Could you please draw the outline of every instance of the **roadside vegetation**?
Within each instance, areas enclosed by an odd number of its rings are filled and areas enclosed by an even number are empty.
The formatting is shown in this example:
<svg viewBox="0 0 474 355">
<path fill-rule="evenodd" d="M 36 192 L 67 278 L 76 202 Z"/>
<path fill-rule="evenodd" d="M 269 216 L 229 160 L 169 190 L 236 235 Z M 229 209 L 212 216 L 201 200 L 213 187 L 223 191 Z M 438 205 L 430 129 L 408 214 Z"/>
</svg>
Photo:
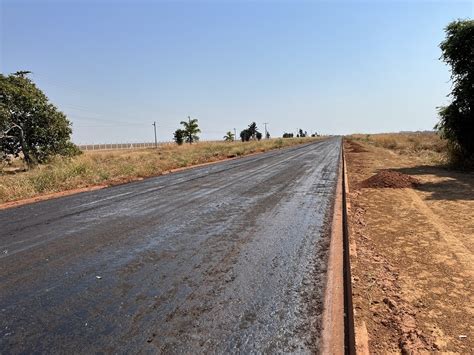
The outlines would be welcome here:
<svg viewBox="0 0 474 355">
<path fill-rule="evenodd" d="M 358 141 L 365 142 L 375 146 L 385 148 L 393 151 L 399 154 L 404 155 L 421 158 L 426 164 L 446 164 L 448 160 L 447 149 L 448 142 L 440 138 L 440 136 L 435 132 L 414 132 L 410 133 L 395 133 L 373 134 L 355 134 L 347 137 L 348 139 Z"/>
<path fill-rule="evenodd" d="M 258 130 L 257 126 L 255 122 L 252 122 L 247 128 L 241 131 L 240 136 L 242 142 L 254 141 L 256 140 L 260 141 L 262 138 L 262 133 L 258 131 Z"/>
<path fill-rule="evenodd" d="M 180 146 L 184 142 L 191 144 L 200 140 L 198 135 L 201 131 L 198 125 L 198 119 L 192 119 L 188 115 L 188 121 L 181 121 L 180 123 L 183 127 L 182 129 L 178 129 L 174 132 L 174 136 L 173 138 L 176 143 Z"/>
<path fill-rule="evenodd" d="M 223 137 L 224 141 L 229 142 L 233 142 L 235 139 L 235 135 L 230 131 L 228 131 Z"/>
<path fill-rule="evenodd" d="M 21 157 L 29 167 L 49 161 L 55 155 L 71 156 L 80 154 L 80 150 L 70 141 L 72 131 L 70 122 L 63 113 L 56 108 L 28 76 L 29 71 L 20 71 L 6 76 L 0 73 L 0 161 L 2 165 L 10 160 Z"/>
<path fill-rule="evenodd" d="M 439 108 L 440 121 L 436 126 L 442 137 L 448 141 L 448 148 L 450 161 L 454 166 L 465 169 L 474 169 L 474 20 L 459 20 L 451 23 L 445 28 L 446 38 L 440 45 L 442 53 L 441 58 L 444 62 L 450 66 L 451 72 L 452 90 L 450 94 L 451 102 L 448 106 Z"/>
<path fill-rule="evenodd" d="M 99 185 L 111 185 L 123 183 L 147 177 L 160 175 L 174 169 L 231 158 L 238 157 L 254 153 L 287 147 L 310 142 L 316 138 L 295 138 L 293 139 L 273 139 L 245 142 L 202 142 L 194 144 L 173 145 L 161 146 L 156 149 L 150 148 L 146 149 L 107 151 L 89 151 L 75 157 L 63 157 L 57 156 L 48 163 L 39 165 L 34 169 L 22 171 L 24 162 L 20 160 L 14 162 L 15 171 L 3 171 L 0 175 L 0 203 L 39 196 L 40 195 Z"/>
<path fill-rule="evenodd" d="M 445 29 L 446 36 L 444 41 L 440 43 L 441 53 L 441 59 L 450 66 L 451 71 L 452 91 L 449 96 L 451 100 L 449 105 L 438 108 L 439 121 L 435 128 L 438 132 L 425 132 L 378 134 L 355 134 L 348 138 L 361 141 L 380 147 L 386 148 L 403 155 L 415 156 L 422 159 L 428 164 L 448 164 L 452 167 L 470 170 L 474 169 L 474 52 L 473 48 L 474 38 L 474 20 L 458 20 L 450 23 Z"/>
</svg>

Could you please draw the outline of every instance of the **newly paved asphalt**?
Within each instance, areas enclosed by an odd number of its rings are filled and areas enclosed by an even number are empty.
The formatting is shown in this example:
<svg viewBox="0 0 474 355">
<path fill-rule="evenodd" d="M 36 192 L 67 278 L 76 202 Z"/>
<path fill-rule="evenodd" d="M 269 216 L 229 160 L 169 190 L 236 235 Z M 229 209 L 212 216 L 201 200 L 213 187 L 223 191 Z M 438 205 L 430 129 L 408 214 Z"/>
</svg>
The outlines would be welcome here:
<svg viewBox="0 0 474 355">
<path fill-rule="evenodd" d="M 327 239 L 327 221 L 333 201 L 341 143 L 341 139 L 337 137 L 303 146 L 279 150 L 119 186 L 0 211 L 0 353 L 38 352 L 57 353 L 139 353 L 310 352 L 318 349 Z"/>
</svg>

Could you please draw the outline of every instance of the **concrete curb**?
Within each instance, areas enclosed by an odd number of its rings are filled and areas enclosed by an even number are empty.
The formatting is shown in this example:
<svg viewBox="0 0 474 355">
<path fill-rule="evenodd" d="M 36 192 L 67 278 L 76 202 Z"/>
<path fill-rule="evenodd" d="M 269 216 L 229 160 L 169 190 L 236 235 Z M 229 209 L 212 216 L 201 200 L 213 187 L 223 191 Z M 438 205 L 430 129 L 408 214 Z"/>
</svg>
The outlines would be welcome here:
<svg viewBox="0 0 474 355">
<path fill-rule="evenodd" d="M 364 355 L 370 354 L 368 342 L 368 334 L 367 330 L 366 323 L 363 321 L 359 323 L 355 322 L 356 315 L 356 310 L 352 309 L 353 319 L 353 344 L 355 348 L 353 353 Z M 348 220 L 347 220 L 347 241 L 349 264 L 347 265 L 351 274 L 352 272 L 352 268 L 350 262 L 352 260 L 357 260 L 357 248 L 355 240 L 352 238 L 350 238 L 350 230 Z M 346 207 L 345 209 L 346 217 L 351 208 L 350 201 L 347 196 L 349 193 L 349 185 L 347 175 L 347 171 L 345 155 L 343 150 L 342 156 L 343 164 L 344 184 Z M 344 281 L 352 283 L 352 279 Z M 352 298 L 352 290 L 350 295 Z"/>
<path fill-rule="evenodd" d="M 348 213 L 349 205 L 347 198 L 349 188 L 348 183 L 344 150 L 343 144 L 341 150 L 340 161 L 331 229 L 331 237 L 328 261 L 326 286 L 324 298 L 324 307 L 322 319 L 321 354 L 356 354 L 356 334 L 354 324 L 354 314 L 352 298 L 351 258 L 355 250 L 355 246 L 350 239 L 348 221 Z"/>
<path fill-rule="evenodd" d="M 343 246 L 343 173 L 342 160 L 340 159 L 333 212 L 330 237 L 330 242 L 324 299 L 324 306 L 322 320 L 321 347 L 319 353 L 324 354 L 344 354 L 345 343 L 344 328 L 344 302 L 343 257 L 342 251 Z"/>
<path fill-rule="evenodd" d="M 331 230 L 331 237 L 328 261 L 326 287 L 324 297 L 324 308 L 322 317 L 321 354 L 356 354 L 356 336 L 354 324 L 354 313 L 352 301 L 351 254 L 351 249 L 355 249 L 355 245 L 352 245 L 349 237 L 348 214 L 349 205 L 347 201 L 348 185 L 344 149 L 342 144 L 338 174 Z"/>
<path fill-rule="evenodd" d="M 341 156 L 343 173 L 342 174 L 342 203 L 343 225 L 343 240 L 344 284 L 344 324 L 345 346 L 345 354 L 356 354 L 354 322 L 354 313 L 352 299 L 352 281 L 351 270 L 350 242 L 348 218 L 347 192 L 348 186 L 344 148 L 344 141 L 342 140 Z"/>
</svg>

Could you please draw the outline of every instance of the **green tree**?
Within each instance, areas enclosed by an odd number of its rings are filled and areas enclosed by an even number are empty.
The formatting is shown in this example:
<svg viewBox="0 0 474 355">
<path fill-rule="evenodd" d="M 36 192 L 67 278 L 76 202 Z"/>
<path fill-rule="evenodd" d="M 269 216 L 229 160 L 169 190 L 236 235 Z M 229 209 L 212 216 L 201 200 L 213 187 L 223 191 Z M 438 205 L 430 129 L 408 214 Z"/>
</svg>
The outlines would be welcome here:
<svg viewBox="0 0 474 355">
<path fill-rule="evenodd" d="M 250 135 L 252 139 L 256 139 L 256 137 L 258 130 L 257 126 L 255 122 L 252 122 L 249 126 L 247 130 Z"/>
<path fill-rule="evenodd" d="M 241 139 L 243 142 L 246 141 L 258 139 L 259 141 L 262 137 L 262 135 L 258 130 L 257 126 L 255 122 L 252 122 L 247 129 L 244 129 L 240 134 Z"/>
<path fill-rule="evenodd" d="M 234 134 L 230 131 L 228 131 L 223 138 L 224 138 L 224 140 L 228 142 L 233 141 L 234 141 Z"/>
<path fill-rule="evenodd" d="M 80 150 L 70 141 L 72 131 L 70 122 L 63 113 L 56 108 L 28 76 L 29 72 L 23 71 L 6 76 L 0 73 L 0 160 L 8 155 L 22 156 L 29 166 L 45 162 L 53 155 L 72 155 L 79 154 Z"/>
<path fill-rule="evenodd" d="M 439 108 L 439 123 L 435 126 L 439 131 L 442 138 L 448 139 L 452 160 L 457 163 L 461 162 L 469 164 L 474 162 L 474 20 L 458 20 L 450 23 L 445 29 L 446 37 L 440 46 L 442 52 L 441 59 L 451 67 L 451 79 L 453 84 L 453 88 L 450 94 L 452 99 L 450 105 Z"/>
<path fill-rule="evenodd" d="M 185 133 L 185 131 L 181 129 L 177 129 L 174 133 L 174 140 L 178 145 L 182 145 L 184 141 Z"/>
<path fill-rule="evenodd" d="M 201 132 L 201 131 L 198 126 L 198 120 L 196 119 L 191 119 L 188 115 L 188 121 L 181 121 L 180 123 L 183 125 L 184 129 L 183 129 L 185 136 L 185 140 L 186 142 L 191 144 L 194 142 L 199 140 L 199 138 L 197 134 Z"/>
<path fill-rule="evenodd" d="M 251 137 L 251 135 L 248 129 L 245 129 L 240 132 L 240 137 L 242 142 L 247 141 L 249 141 Z"/>
</svg>

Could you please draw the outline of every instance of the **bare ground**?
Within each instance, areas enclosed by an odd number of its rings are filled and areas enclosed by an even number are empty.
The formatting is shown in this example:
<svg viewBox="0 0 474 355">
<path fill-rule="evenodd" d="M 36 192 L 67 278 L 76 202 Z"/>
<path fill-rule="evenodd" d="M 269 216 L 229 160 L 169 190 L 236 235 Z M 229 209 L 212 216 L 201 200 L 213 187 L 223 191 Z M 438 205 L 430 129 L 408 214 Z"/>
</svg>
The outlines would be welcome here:
<svg viewBox="0 0 474 355">
<path fill-rule="evenodd" d="M 351 206 L 349 219 L 352 242 L 353 292 L 359 350 L 366 327 L 369 348 L 371 353 L 440 351 L 445 352 L 474 353 L 474 254 L 474 174 L 451 171 L 432 164 L 422 157 L 414 155 L 399 155 L 390 150 L 364 143 L 349 142 L 345 146 L 350 190 L 349 197 Z M 360 182 L 386 169 L 416 178 L 421 182 L 411 188 L 363 188 Z"/>
</svg>

